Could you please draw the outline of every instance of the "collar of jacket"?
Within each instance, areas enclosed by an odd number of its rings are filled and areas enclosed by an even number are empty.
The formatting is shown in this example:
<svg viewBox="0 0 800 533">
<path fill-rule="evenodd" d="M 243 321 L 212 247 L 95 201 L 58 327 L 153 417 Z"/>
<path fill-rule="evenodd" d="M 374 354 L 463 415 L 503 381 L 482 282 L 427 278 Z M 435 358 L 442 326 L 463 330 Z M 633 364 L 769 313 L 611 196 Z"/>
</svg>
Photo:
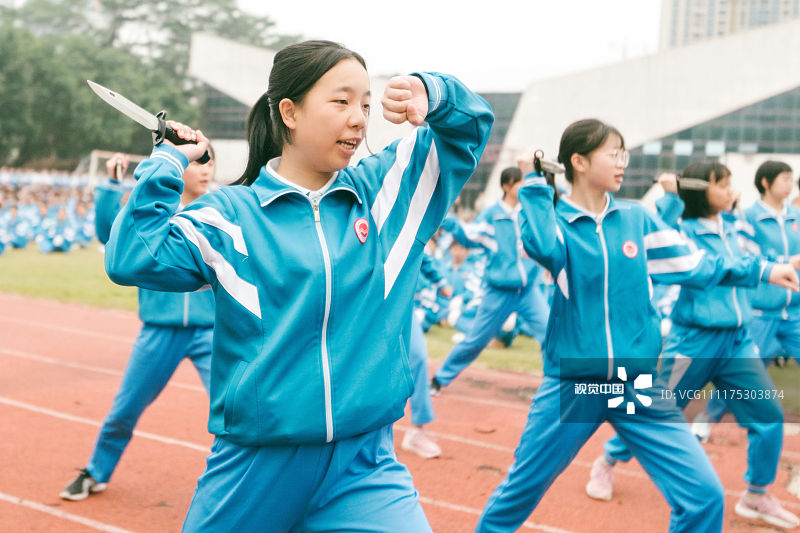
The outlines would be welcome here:
<svg viewBox="0 0 800 533">
<path fill-rule="evenodd" d="M 625 208 L 629 210 L 629 206 L 620 206 L 615 201 L 613 195 L 606 193 L 607 203 L 606 207 L 602 213 L 594 214 L 584 209 L 565 197 L 560 198 L 558 204 L 558 210 L 562 216 L 566 218 L 570 224 L 583 217 L 587 217 L 596 222 L 598 218 L 604 219 L 610 212 Z"/>
<path fill-rule="evenodd" d="M 260 205 L 264 207 L 268 205 L 276 199 L 287 194 L 295 193 L 303 195 L 303 193 L 298 189 L 280 181 L 269 172 L 267 172 L 266 164 L 261 170 L 259 176 L 251 186 L 255 192 L 259 200 Z M 347 181 L 345 181 L 347 174 L 339 170 L 333 182 L 325 191 L 323 195 L 324 196 L 334 191 L 340 190 L 349 191 L 360 205 L 362 200 L 354 187 Z"/>
<path fill-rule="evenodd" d="M 776 214 L 774 210 L 765 204 L 762 200 L 758 200 L 753 205 L 751 209 L 756 213 L 756 220 L 772 219 L 777 220 Z M 784 206 L 785 212 L 783 216 L 784 221 L 796 220 L 797 216 L 786 206 Z"/>
<path fill-rule="evenodd" d="M 691 218 L 682 220 L 682 226 L 687 228 L 696 235 L 720 235 L 719 232 L 711 228 L 699 218 Z M 722 228 L 725 235 L 729 234 L 735 230 L 734 225 L 723 216 L 721 217 L 722 223 Z"/>
</svg>

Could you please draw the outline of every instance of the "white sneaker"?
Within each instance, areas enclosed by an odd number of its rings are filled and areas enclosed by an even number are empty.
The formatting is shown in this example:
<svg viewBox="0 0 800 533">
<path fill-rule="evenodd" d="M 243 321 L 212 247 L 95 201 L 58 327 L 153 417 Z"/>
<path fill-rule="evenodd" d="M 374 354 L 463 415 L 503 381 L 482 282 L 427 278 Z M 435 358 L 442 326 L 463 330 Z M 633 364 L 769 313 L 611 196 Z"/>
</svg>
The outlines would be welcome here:
<svg viewBox="0 0 800 533">
<path fill-rule="evenodd" d="M 705 412 L 701 412 L 696 415 L 691 425 L 691 432 L 703 443 L 707 443 L 710 437 L 712 426 L 711 422 L 708 416 Z"/>
<path fill-rule="evenodd" d="M 735 506 L 735 512 L 741 516 L 752 519 L 759 519 L 776 526 L 789 529 L 792 529 L 800 526 L 800 520 L 797 516 L 783 508 L 778 501 L 778 500 L 768 493 L 760 494 L 745 492 Z"/>
<path fill-rule="evenodd" d="M 590 479 L 586 486 L 586 492 L 589 497 L 599 500 L 608 501 L 612 500 L 613 491 L 614 473 L 612 465 L 608 463 L 604 457 L 600 456 L 593 463 L 590 473 Z"/>
<path fill-rule="evenodd" d="M 423 428 L 414 428 L 406 432 L 401 447 L 404 450 L 412 452 L 426 459 L 437 457 L 441 455 L 441 449 L 427 434 Z"/>
</svg>

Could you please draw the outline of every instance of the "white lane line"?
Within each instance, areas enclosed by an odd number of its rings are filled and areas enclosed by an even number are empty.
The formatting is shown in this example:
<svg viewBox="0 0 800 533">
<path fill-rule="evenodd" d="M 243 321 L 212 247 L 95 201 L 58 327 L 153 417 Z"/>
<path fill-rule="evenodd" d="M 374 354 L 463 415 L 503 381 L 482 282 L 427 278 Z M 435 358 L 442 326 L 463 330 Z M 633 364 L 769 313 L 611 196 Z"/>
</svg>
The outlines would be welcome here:
<svg viewBox="0 0 800 533">
<path fill-rule="evenodd" d="M 72 415 L 22 402 L 5 397 L 0 396 L 0 404 L 11 406 L 73 422 L 99 427 L 102 427 L 102 422 Z M 210 445 L 202 445 L 146 432 L 134 430 L 133 435 L 139 437 L 156 441 L 161 443 L 175 445 L 196 450 L 205 453 L 210 452 Z"/>
<path fill-rule="evenodd" d="M 58 518 L 75 522 L 106 533 L 131 533 L 130 531 L 107 524 L 91 519 L 76 515 L 45 505 L 41 503 L 28 500 L 4 493 L 0 492 L 0 501 L 4 501 L 16 505 L 18 505 L 54 516 Z"/>
<path fill-rule="evenodd" d="M 123 371 L 90 365 L 81 364 L 32 353 L 15 350 L 0 348 L 0 355 L 6 355 L 44 363 L 51 364 L 88 371 L 117 376 L 123 376 Z M 166 385 L 205 393 L 206 391 L 202 385 L 193 385 L 174 382 L 170 381 Z"/>
<path fill-rule="evenodd" d="M 419 496 L 419 501 L 424 504 L 437 506 L 478 516 L 482 515 L 482 510 L 429 498 L 421 496 Z M 524 528 L 548 532 L 549 533 L 578 533 L 573 531 L 528 521 L 527 521 L 522 524 Z"/>
<path fill-rule="evenodd" d="M 73 334 L 85 335 L 116 342 L 120 342 L 132 345 L 135 336 L 130 337 L 105 334 L 90 330 L 61 326 L 49 323 L 18 319 L 8 317 L 0 316 L 0 321 L 52 330 Z"/>
</svg>

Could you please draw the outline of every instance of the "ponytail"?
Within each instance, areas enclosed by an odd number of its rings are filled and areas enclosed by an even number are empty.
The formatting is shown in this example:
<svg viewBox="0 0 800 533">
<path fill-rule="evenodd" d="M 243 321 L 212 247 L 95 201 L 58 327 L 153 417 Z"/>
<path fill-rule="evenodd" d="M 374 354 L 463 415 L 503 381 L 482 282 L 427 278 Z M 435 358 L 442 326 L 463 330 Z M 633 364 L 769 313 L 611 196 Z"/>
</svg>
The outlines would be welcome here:
<svg viewBox="0 0 800 533">
<path fill-rule="evenodd" d="M 555 173 L 564 173 L 564 166 L 555 162 L 545 160 L 544 155 L 542 150 L 536 150 L 534 154 L 534 168 L 537 174 L 544 177 L 547 183 L 554 190 L 554 197 L 553 202 L 556 206 L 559 200 L 560 194 L 555 182 Z"/>
<path fill-rule="evenodd" d="M 274 129 L 271 117 L 268 92 L 265 92 L 259 99 L 250 111 L 247 122 L 247 136 L 249 148 L 246 168 L 242 176 L 235 181 L 232 185 L 251 185 L 259 175 L 261 168 L 271 159 L 280 155 L 281 151 L 274 139 Z"/>
</svg>

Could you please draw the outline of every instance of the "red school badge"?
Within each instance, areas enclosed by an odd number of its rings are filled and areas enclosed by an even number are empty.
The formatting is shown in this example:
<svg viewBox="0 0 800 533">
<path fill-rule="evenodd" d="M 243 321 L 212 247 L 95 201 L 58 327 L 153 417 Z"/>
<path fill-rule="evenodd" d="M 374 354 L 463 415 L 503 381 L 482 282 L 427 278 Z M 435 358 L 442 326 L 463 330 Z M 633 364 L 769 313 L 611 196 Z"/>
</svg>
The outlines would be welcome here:
<svg viewBox="0 0 800 533">
<path fill-rule="evenodd" d="M 635 242 L 629 240 L 623 243 L 622 249 L 623 253 L 626 257 L 631 258 L 635 257 L 638 253 L 638 247 Z"/>
<path fill-rule="evenodd" d="M 354 224 L 354 229 L 358 239 L 363 245 L 367 238 L 369 231 L 369 224 L 367 220 L 363 217 L 356 220 Z"/>
<path fill-rule="evenodd" d="M 792 229 L 796 232 L 799 232 L 800 230 L 800 226 L 797 224 L 799 223 L 795 221 L 792 225 Z"/>
</svg>

